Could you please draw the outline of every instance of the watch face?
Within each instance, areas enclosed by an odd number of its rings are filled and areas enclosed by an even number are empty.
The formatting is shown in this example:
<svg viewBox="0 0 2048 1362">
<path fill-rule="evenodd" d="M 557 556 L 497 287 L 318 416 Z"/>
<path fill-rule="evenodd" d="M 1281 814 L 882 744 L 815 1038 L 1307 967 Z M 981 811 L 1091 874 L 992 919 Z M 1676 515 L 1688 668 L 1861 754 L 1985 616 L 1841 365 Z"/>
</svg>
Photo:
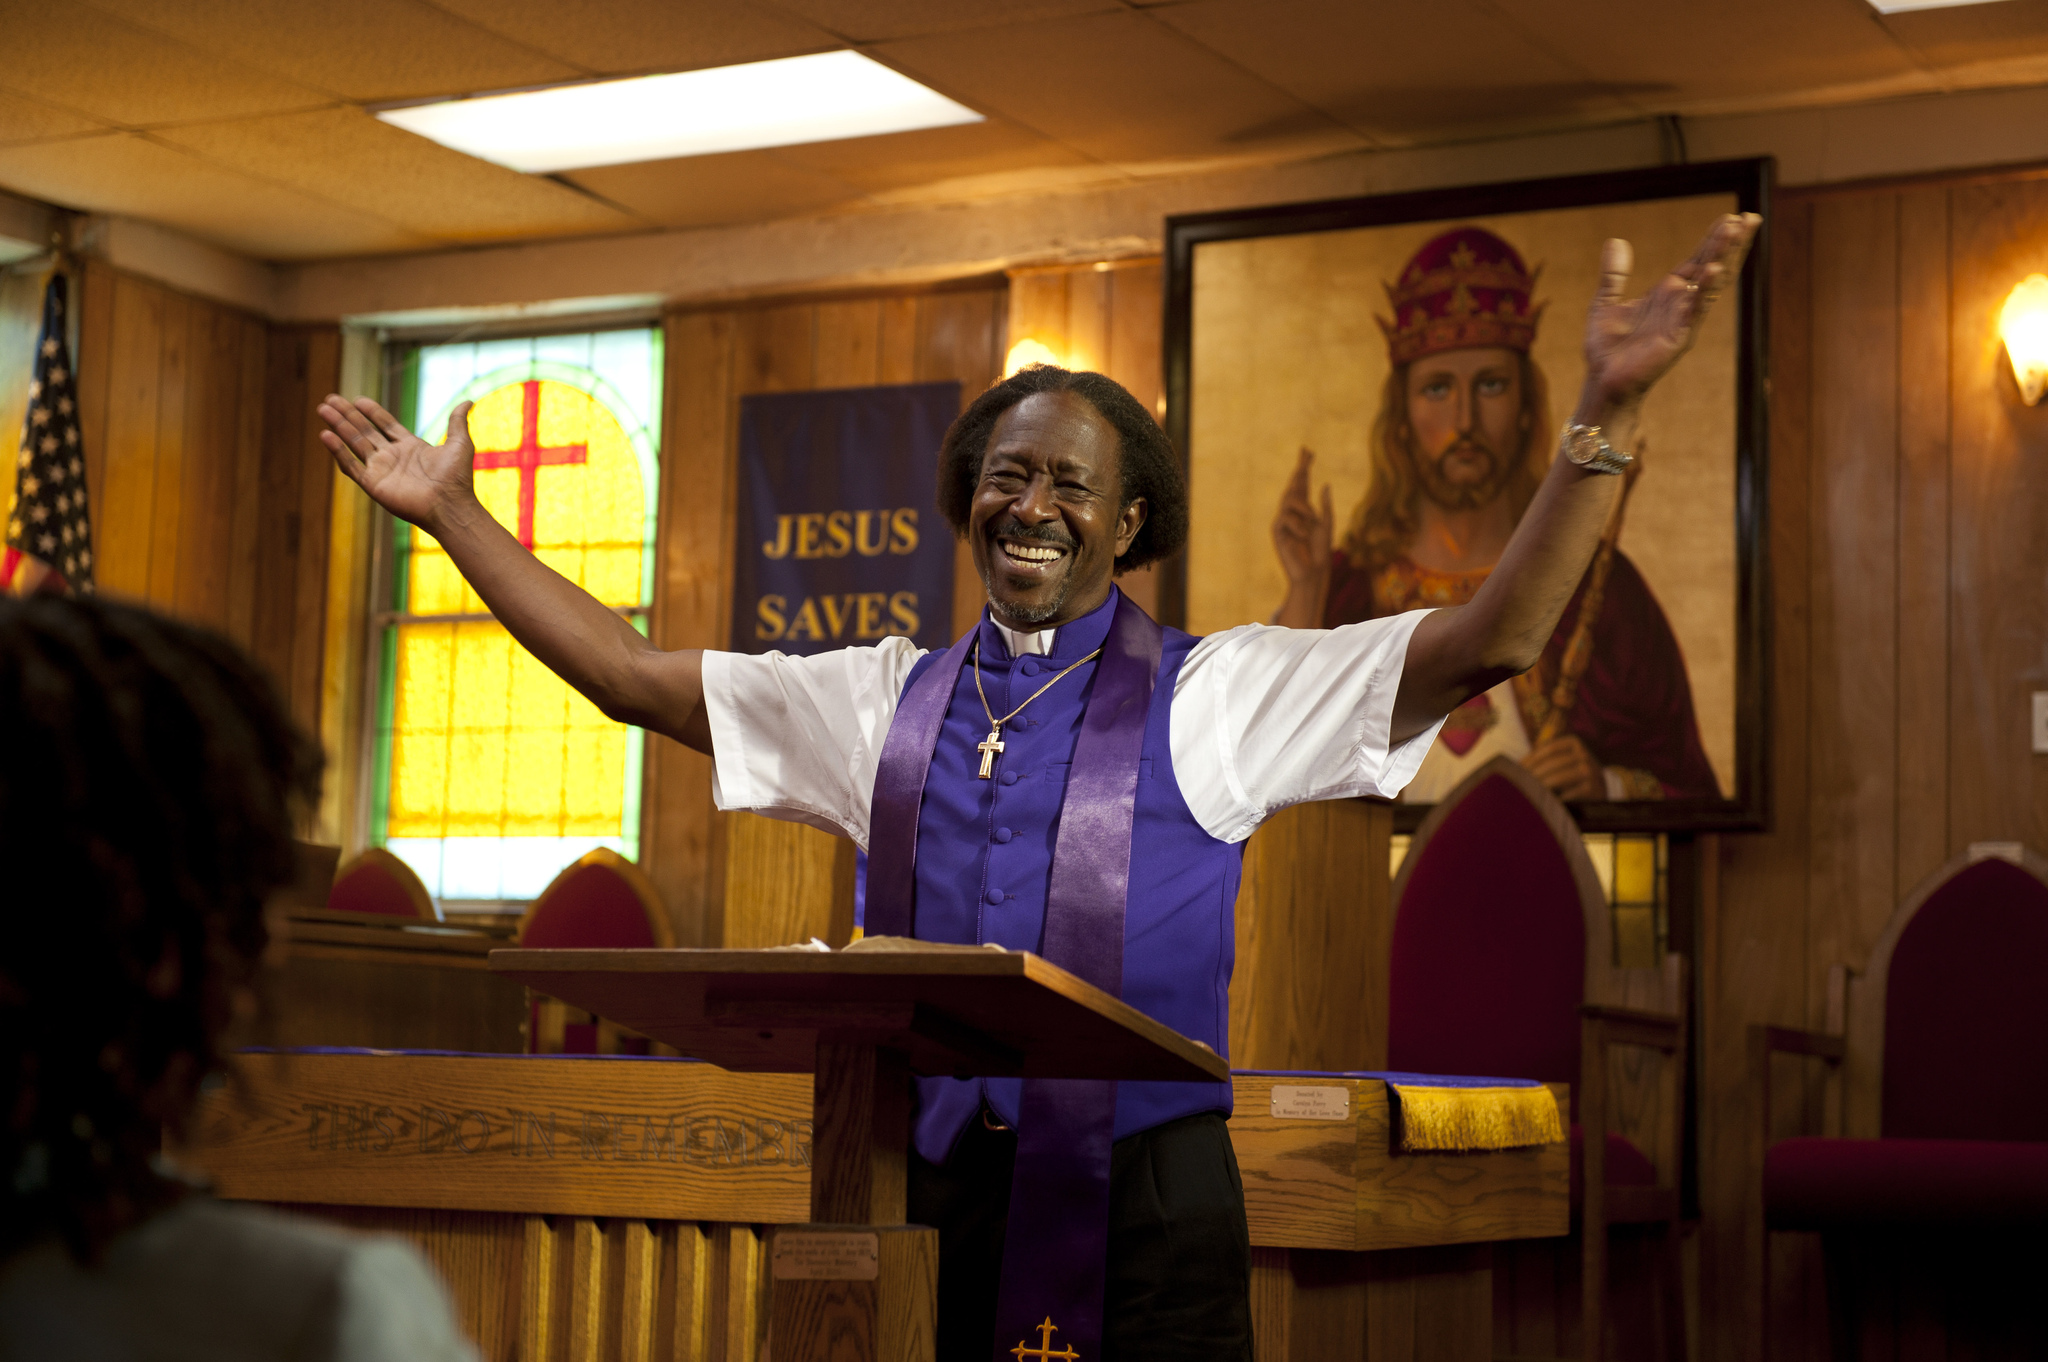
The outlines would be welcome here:
<svg viewBox="0 0 2048 1362">
<path fill-rule="evenodd" d="M 1593 431 L 1576 431 L 1566 437 L 1563 451 L 1568 460 L 1576 465 L 1584 466 L 1593 462 L 1599 455 L 1602 443 L 1601 437 Z"/>
</svg>

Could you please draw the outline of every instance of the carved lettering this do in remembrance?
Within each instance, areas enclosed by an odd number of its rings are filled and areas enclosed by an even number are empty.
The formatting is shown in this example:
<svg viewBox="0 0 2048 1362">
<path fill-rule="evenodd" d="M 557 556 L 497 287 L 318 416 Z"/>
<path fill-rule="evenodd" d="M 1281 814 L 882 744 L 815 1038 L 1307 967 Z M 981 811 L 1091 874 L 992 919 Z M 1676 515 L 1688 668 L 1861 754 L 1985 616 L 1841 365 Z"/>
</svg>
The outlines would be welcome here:
<svg viewBox="0 0 2048 1362">
<path fill-rule="evenodd" d="M 317 1153 L 371 1153 L 405 1157 L 492 1154 L 521 1158 L 683 1164 L 712 1169 L 810 1165 L 812 1121 L 743 1114 L 642 1113 L 586 1110 L 568 1113 L 507 1108 L 490 1109 L 328 1102 L 302 1104 L 297 1110 L 307 1150 Z"/>
</svg>

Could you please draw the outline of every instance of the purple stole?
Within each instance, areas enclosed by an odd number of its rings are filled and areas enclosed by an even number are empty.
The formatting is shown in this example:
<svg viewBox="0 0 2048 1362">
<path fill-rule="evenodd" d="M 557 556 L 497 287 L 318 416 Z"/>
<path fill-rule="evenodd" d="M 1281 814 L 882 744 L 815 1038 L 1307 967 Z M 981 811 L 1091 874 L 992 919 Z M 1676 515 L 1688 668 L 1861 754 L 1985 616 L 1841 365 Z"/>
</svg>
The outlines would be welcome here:
<svg viewBox="0 0 2048 1362">
<path fill-rule="evenodd" d="M 1065 1345 L 1084 1358 L 1101 1357 L 1110 1163 L 1116 1101 L 1114 1081 L 1028 1079 L 1023 1083 L 1016 1160 L 993 1345 L 996 1362 L 1012 1356 L 1013 1343 L 1035 1339 L 1042 1320 L 1051 1319 Z M 1131 841 L 1142 745 L 1162 649 L 1162 628 L 1121 593 L 1076 742 L 1055 841 L 1041 955 L 1115 997 L 1121 995 Z M 977 630 L 964 636 L 903 695 L 883 748 L 872 805 L 865 920 L 867 935 L 914 935 L 915 844 L 923 790 L 942 725 Z"/>
</svg>

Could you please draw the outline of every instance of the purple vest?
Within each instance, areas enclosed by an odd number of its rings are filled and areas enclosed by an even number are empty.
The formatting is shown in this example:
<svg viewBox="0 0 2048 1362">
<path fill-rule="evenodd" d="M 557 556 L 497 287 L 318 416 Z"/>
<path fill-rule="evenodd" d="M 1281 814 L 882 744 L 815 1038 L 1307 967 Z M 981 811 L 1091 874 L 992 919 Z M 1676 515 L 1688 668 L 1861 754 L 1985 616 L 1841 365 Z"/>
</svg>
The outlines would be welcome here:
<svg viewBox="0 0 2048 1362">
<path fill-rule="evenodd" d="M 927 776 L 918 822 L 916 862 L 916 932 L 922 939 L 1040 951 L 1054 845 L 1067 774 L 1097 663 L 1090 662 L 1059 682 L 1005 726 L 995 780 L 978 780 L 976 746 L 989 730 L 971 665 L 962 667 Z M 1144 737 L 1133 824 L 1122 990 L 1122 1000 L 1184 1034 L 1227 1054 L 1228 986 L 1234 959 L 1234 908 L 1241 872 L 1242 843 L 1223 843 L 1201 828 L 1181 796 L 1171 760 L 1169 718 L 1175 677 L 1196 639 L 1168 628 Z M 980 625 L 982 682 L 997 715 L 1008 712 L 1069 663 L 1104 644 L 1117 602 L 1114 591 L 1105 606 L 1058 629 L 1052 655 L 1011 660 L 1001 634 L 985 615 Z M 1006 1123 L 1018 1124 L 1022 1079 L 920 1078 L 915 1146 L 926 1159 L 942 1163 L 984 1099 Z M 1231 1110 L 1229 1083 L 1126 1083 L 1117 1086 L 1116 1139 L 1195 1112 Z M 906 681 L 905 692 L 942 654 L 922 657 Z"/>
</svg>

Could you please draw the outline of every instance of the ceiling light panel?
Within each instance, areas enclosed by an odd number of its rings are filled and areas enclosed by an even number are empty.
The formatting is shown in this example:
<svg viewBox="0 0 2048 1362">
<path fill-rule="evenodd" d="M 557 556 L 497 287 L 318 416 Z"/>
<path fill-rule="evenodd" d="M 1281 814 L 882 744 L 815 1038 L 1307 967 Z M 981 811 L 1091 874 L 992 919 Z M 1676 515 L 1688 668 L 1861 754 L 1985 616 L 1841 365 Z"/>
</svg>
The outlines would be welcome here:
<svg viewBox="0 0 2048 1362">
<path fill-rule="evenodd" d="M 1869 0 L 1871 7 L 1881 14 L 1893 14 L 1923 10 L 1956 7 L 1994 2 L 1994 0 Z"/>
<path fill-rule="evenodd" d="M 856 52 L 841 51 L 678 73 L 386 108 L 376 117 L 453 149 L 523 172 L 539 173 L 859 137 L 983 121 L 981 115 Z"/>
</svg>

